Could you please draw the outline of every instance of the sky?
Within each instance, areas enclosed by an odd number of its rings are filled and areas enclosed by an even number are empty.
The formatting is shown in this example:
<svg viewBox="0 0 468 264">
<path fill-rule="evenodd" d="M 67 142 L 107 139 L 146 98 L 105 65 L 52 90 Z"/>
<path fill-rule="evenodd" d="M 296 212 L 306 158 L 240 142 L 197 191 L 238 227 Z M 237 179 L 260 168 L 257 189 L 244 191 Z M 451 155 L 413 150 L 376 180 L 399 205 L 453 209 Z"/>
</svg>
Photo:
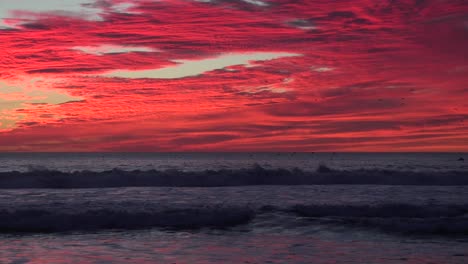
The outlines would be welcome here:
<svg viewBox="0 0 468 264">
<path fill-rule="evenodd" d="M 100 152 L 257 151 L 332 152 L 339 151 L 468 152 L 468 0 L 339 0 L 34 0 L 0 0 L 0 151 L 41 152 Z"/>
</svg>

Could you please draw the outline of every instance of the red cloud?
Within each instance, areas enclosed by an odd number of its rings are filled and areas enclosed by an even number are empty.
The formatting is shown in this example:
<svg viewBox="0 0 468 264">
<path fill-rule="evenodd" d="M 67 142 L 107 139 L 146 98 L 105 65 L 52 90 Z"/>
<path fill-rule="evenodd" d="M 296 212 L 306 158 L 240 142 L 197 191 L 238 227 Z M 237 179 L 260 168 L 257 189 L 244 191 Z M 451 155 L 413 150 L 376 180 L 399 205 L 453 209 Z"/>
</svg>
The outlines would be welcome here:
<svg viewBox="0 0 468 264">
<path fill-rule="evenodd" d="M 0 30 L 0 79 L 7 83 L 39 77 L 56 80 L 48 86 L 84 100 L 58 105 L 45 104 L 15 110 L 22 118 L 13 130 L 0 132 L 0 151 L 299 151 L 468 151 L 468 130 L 466 126 L 468 83 L 468 31 L 467 24 L 468 4 L 463 1 L 345 1 L 333 2 L 322 0 L 307 1 L 279 0 L 263 1 L 268 5 L 256 5 L 243 1 L 210 1 L 171 0 L 167 1 L 108 1 L 108 3 L 134 3 L 127 13 L 118 13 L 107 5 L 101 7 L 103 21 L 93 21 L 52 13 L 37 14 L 32 10 L 25 10 L 32 19 L 14 29 Z M 289 52 L 303 55 L 253 63 L 254 67 L 234 66 L 205 73 L 201 75 L 176 79 L 140 79 L 106 78 L 100 74 L 119 69 L 131 70 L 156 69 L 174 65 L 176 60 L 197 60 L 222 54 L 243 52 Z M 89 54 L 73 48 L 77 47 L 111 45 L 146 47 L 154 52 L 128 52 L 108 54 Z"/>
</svg>

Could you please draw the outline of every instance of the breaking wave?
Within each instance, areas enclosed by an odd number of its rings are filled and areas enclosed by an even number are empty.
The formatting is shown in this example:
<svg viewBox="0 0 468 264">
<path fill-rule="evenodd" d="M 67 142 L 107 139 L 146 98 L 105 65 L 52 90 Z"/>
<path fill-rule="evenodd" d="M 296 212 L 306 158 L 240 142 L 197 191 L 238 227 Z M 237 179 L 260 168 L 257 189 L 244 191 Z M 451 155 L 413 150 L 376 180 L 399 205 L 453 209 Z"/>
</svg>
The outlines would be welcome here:
<svg viewBox="0 0 468 264">
<path fill-rule="evenodd" d="M 157 210 L 155 211 L 137 211 L 109 209 L 98 209 L 82 211 L 71 211 L 28 209 L 9 211 L 0 211 L 0 232 L 8 233 L 15 232 L 43 232 L 47 233 L 52 232 L 75 231 L 91 231 L 107 229 L 142 229 L 156 227 L 160 227 L 174 229 L 194 229 L 206 227 L 217 228 L 224 228 L 247 223 L 252 219 L 254 215 L 253 211 L 248 208 L 243 208 L 229 207 L 227 208 L 196 208 Z"/>
<path fill-rule="evenodd" d="M 318 225 L 326 226 L 335 225 L 382 231 L 401 234 L 439 235 L 450 236 L 468 236 L 468 205 L 416 205 L 400 204 L 364 205 L 298 205 L 287 208 L 282 208 L 271 206 L 260 207 L 219 205 L 209 206 L 194 206 L 186 208 L 167 208 L 163 209 L 154 207 L 136 211 L 133 207 L 117 206 L 110 204 L 110 206 L 95 209 L 75 210 L 27 208 L 0 211 L 0 233 L 7 233 L 27 232 L 29 233 L 46 232 L 44 233 L 71 231 L 96 231 L 108 229 L 118 229 L 125 230 L 136 229 L 159 228 L 175 230 L 185 229 L 218 228 L 226 229 L 241 225 L 252 228 L 259 225 L 264 228 L 272 227 L 272 230 L 277 230 L 278 226 L 288 230 L 292 228 L 307 228 Z M 289 222 L 295 222 L 292 226 Z"/>
<path fill-rule="evenodd" d="M 400 185 L 468 185 L 468 173 L 464 171 L 450 171 L 428 172 L 369 169 L 349 170 L 335 170 L 322 165 L 315 171 L 305 171 L 298 169 L 266 169 L 257 165 L 247 169 L 231 169 L 196 171 L 167 170 L 163 171 L 153 170 L 144 171 L 138 170 L 128 171 L 116 169 L 101 172 L 85 171 L 65 172 L 49 170 L 45 168 L 33 168 L 27 172 L 20 172 L 16 171 L 0 173 L 0 188 L 88 188 L 161 186 L 184 187 L 244 186 L 253 185 L 318 185 L 347 184 Z"/>
</svg>

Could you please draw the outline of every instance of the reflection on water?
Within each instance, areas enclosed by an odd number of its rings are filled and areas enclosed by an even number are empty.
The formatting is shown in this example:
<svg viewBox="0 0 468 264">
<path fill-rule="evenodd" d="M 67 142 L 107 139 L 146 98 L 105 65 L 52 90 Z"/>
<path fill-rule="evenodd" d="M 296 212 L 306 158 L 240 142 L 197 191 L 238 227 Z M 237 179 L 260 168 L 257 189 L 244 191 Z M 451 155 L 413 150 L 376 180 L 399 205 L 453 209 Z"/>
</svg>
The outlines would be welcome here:
<svg viewBox="0 0 468 264">
<path fill-rule="evenodd" d="M 0 263 L 28 263 L 32 264 L 47 263 L 53 264 L 64 263 L 98 264 L 107 263 L 319 263 L 409 263 L 413 264 L 442 263 L 468 263 L 468 241 L 441 239 L 407 238 L 378 234 L 374 234 L 356 230 L 352 231 L 334 232 L 324 230 L 312 233 L 290 233 L 286 231 L 273 234 L 257 230 L 241 230 L 221 231 L 203 230 L 199 232 L 168 232 L 153 230 L 127 232 L 114 232 L 87 234 L 38 235 L 26 236 L 0 236 Z"/>
</svg>

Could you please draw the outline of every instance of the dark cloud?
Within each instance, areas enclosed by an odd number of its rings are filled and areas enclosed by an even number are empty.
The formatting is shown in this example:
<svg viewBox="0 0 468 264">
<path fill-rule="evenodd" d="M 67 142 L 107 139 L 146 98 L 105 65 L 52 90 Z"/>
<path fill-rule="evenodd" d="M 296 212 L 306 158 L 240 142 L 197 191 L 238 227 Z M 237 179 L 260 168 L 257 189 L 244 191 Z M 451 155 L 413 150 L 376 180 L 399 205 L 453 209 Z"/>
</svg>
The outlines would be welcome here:
<svg viewBox="0 0 468 264">
<path fill-rule="evenodd" d="M 26 23 L 21 25 L 22 28 L 36 30 L 49 30 L 50 28 L 49 26 L 44 24 L 38 23 Z"/>
<path fill-rule="evenodd" d="M 30 74 L 45 73 L 79 73 L 98 72 L 104 70 L 103 68 L 75 68 L 72 67 L 68 68 L 53 68 L 43 69 L 31 70 L 25 71 Z"/>
</svg>

